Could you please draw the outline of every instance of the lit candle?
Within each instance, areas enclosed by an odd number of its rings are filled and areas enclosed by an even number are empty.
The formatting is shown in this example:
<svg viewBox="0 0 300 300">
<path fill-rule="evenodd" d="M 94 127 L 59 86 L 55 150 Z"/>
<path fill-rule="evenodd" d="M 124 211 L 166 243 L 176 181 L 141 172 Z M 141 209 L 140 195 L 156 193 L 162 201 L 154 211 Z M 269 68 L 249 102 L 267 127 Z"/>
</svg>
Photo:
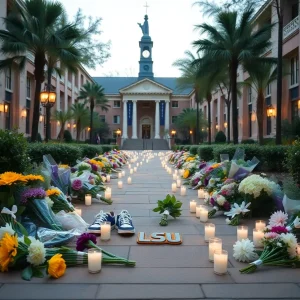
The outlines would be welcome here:
<svg viewBox="0 0 300 300">
<path fill-rule="evenodd" d="M 128 164 L 128 169 L 131 169 L 131 164 Z"/>
<path fill-rule="evenodd" d="M 214 255 L 214 273 L 218 275 L 223 275 L 227 273 L 228 256 L 228 252 L 225 250 L 215 250 Z"/>
<path fill-rule="evenodd" d="M 214 260 L 214 254 L 216 250 L 222 250 L 222 240 L 219 238 L 210 238 L 209 241 L 209 260 L 213 262 Z"/>
<path fill-rule="evenodd" d="M 111 232 L 111 223 L 109 222 L 104 222 L 100 224 L 101 228 L 101 240 L 104 241 L 110 240 Z"/>
<path fill-rule="evenodd" d="M 139 163 L 137 163 L 136 166 L 139 167 Z"/>
<path fill-rule="evenodd" d="M 176 183 L 177 181 L 177 187 L 179 188 L 181 185 L 181 180 L 179 179 L 177 179 Z"/>
<path fill-rule="evenodd" d="M 197 202 L 195 200 L 191 200 L 193 201 L 190 201 L 190 212 L 195 213 L 196 212 L 196 208 Z"/>
<path fill-rule="evenodd" d="M 204 190 L 202 189 L 198 189 L 198 197 L 199 199 L 203 199 L 204 197 Z"/>
<path fill-rule="evenodd" d="M 85 197 L 85 205 L 90 206 L 92 203 L 92 199 L 91 194 L 86 194 Z"/>
<path fill-rule="evenodd" d="M 200 218 L 200 212 L 203 207 L 202 205 L 198 205 L 197 207 L 196 205 L 196 217 L 199 218 Z"/>
<path fill-rule="evenodd" d="M 209 193 L 208 192 L 204 192 L 204 199 L 207 200 L 209 199 Z"/>
<path fill-rule="evenodd" d="M 178 174 L 178 170 L 175 170 L 174 173 L 176 176 Z"/>
<path fill-rule="evenodd" d="M 264 232 L 260 230 L 254 229 L 253 230 L 253 242 L 255 247 L 263 247 L 262 239 L 264 238 Z"/>
<path fill-rule="evenodd" d="M 107 187 L 105 191 L 105 193 L 104 197 L 109 200 L 111 199 L 111 188 L 109 187 Z"/>
<path fill-rule="evenodd" d="M 256 228 L 255 226 L 256 229 L 261 231 L 265 230 L 266 224 L 267 223 L 261 220 L 257 220 L 259 221 L 256 221 Z"/>
<path fill-rule="evenodd" d="M 207 208 L 205 208 L 203 207 L 200 211 L 200 222 L 205 222 L 203 223 L 207 222 L 208 218 L 208 212 Z"/>
<path fill-rule="evenodd" d="M 206 223 L 205 226 L 205 242 L 208 242 L 210 238 L 214 238 L 215 236 L 215 224 L 210 223 Z"/>
<path fill-rule="evenodd" d="M 118 176 L 119 179 L 122 178 L 122 173 L 120 172 L 119 171 Z"/>
<path fill-rule="evenodd" d="M 300 243 L 298 243 L 297 248 L 297 252 L 299 259 L 300 257 Z"/>
<path fill-rule="evenodd" d="M 130 177 L 128 177 L 127 182 L 128 184 L 132 184 L 132 178 Z"/>
<path fill-rule="evenodd" d="M 185 186 L 181 186 L 180 195 L 182 196 L 186 196 L 186 187 Z"/>
<path fill-rule="evenodd" d="M 174 192 L 174 194 L 177 190 L 177 186 L 175 182 L 173 183 L 172 184 L 172 192 Z"/>
<path fill-rule="evenodd" d="M 88 249 L 88 271 L 91 273 L 97 273 L 101 271 L 102 257 L 102 253 L 100 249 L 99 249 L 91 248 L 93 249 Z"/>
<path fill-rule="evenodd" d="M 182 176 L 184 172 L 184 170 L 182 169 L 179 170 L 179 175 Z"/>
<path fill-rule="evenodd" d="M 173 176 L 173 180 L 177 180 L 177 176 L 174 172 Z"/>
<path fill-rule="evenodd" d="M 137 172 L 137 167 L 134 167 L 134 172 Z"/>
<path fill-rule="evenodd" d="M 118 188 L 121 189 L 123 188 L 123 182 L 122 181 L 118 181 Z"/>
<path fill-rule="evenodd" d="M 133 174 L 133 169 L 130 169 L 130 174 Z"/>
<path fill-rule="evenodd" d="M 77 215 L 81 216 L 82 214 L 82 209 L 78 208 L 75 208 L 75 211 Z"/>
<path fill-rule="evenodd" d="M 122 174 L 123 178 L 125 175 L 125 171 L 123 169 Z"/>
<path fill-rule="evenodd" d="M 141 167 L 142 166 L 142 162 L 140 162 Z"/>
<path fill-rule="evenodd" d="M 110 175 L 108 173 L 106 176 L 106 182 L 109 183 L 110 181 Z"/>
<path fill-rule="evenodd" d="M 238 226 L 237 229 L 237 239 L 238 241 L 243 239 L 247 239 L 248 237 L 248 227 L 246 226 Z"/>
</svg>

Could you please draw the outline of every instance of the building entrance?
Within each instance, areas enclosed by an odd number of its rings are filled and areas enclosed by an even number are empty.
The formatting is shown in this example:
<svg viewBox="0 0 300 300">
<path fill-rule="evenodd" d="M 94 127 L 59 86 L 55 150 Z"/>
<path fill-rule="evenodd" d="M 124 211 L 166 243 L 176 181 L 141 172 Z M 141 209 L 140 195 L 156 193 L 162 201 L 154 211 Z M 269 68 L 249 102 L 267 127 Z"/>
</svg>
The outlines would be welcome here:
<svg viewBox="0 0 300 300">
<path fill-rule="evenodd" d="M 151 133 L 150 135 L 151 129 L 151 125 L 144 124 L 143 126 L 142 124 L 142 139 L 150 139 Z"/>
</svg>

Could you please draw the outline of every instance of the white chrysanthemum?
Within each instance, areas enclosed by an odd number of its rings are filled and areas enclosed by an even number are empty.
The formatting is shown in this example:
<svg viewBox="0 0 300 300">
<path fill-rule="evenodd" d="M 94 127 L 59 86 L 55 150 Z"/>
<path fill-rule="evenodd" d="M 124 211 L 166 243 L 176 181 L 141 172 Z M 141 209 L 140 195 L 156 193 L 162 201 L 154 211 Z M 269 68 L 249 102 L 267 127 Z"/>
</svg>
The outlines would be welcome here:
<svg viewBox="0 0 300 300">
<path fill-rule="evenodd" d="M 255 260 L 257 258 L 257 254 L 254 252 L 255 248 L 253 242 L 248 239 L 242 239 L 244 240 L 237 241 L 233 246 L 233 256 L 237 261 L 244 262 L 251 262 Z"/>
<path fill-rule="evenodd" d="M 222 195 L 218 195 L 217 198 L 216 203 L 217 201 L 218 205 L 223 206 L 226 201 L 226 200 Z"/>
<path fill-rule="evenodd" d="M 300 218 L 297 216 L 294 221 L 293 224 L 295 228 L 300 228 Z"/>
<path fill-rule="evenodd" d="M 44 246 L 44 244 L 38 240 L 34 239 L 33 238 L 29 247 L 28 248 L 29 255 L 28 253 L 27 257 L 27 262 L 35 266 L 38 266 L 44 263 L 46 259 L 45 257 L 46 253 Z"/>
<path fill-rule="evenodd" d="M 284 226 L 288 218 L 288 214 L 281 211 L 275 211 L 271 216 L 269 220 L 269 224 L 271 227 L 278 226 Z"/>
<path fill-rule="evenodd" d="M 52 208 L 52 207 L 54 203 L 51 199 L 52 198 L 46 197 L 45 199 L 49 207 Z"/>
<path fill-rule="evenodd" d="M 288 251 L 290 258 L 293 258 L 297 256 L 297 239 L 294 234 L 290 233 L 284 233 L 280 234 L 281 241 L 285 243 L 288 247 Z"/>
<path fill-rule="evenodd" d="M 6 227 L 0 227 L 0 240 L 2 239 L 5 233 L 8 233 L 10 235 L 14 235 L 15 231 L 12 228 L 10 224 L 6 223 L 5 226 Z"/>
</svg>

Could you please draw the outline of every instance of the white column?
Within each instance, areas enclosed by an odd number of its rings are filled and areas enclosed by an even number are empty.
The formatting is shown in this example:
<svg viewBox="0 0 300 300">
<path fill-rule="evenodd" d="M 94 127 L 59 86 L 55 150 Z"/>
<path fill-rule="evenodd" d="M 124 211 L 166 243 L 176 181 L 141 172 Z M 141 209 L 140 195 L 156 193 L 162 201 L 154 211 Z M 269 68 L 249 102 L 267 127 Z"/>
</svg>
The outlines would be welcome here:
<svg viewBox="0 0 300 300">
<path fill-rule="evenodd" d="M 133 118 L 132 123 L 132 139 L 137 139 L 137 100 L 133 100 L 133 115 L 132 120 Z"/>
<path fill-rule="evenodd" d="M 127 139 L 128 138 L 127 131 L 127 100 L 123 100 L 123 127 L 122 129 L 123 133 L 122 137 L 123 139 Z"/>
<path fill-rule="evenodd" d="M 65 86 L 64 93 L 64 111 L 67 111 L 68 109 L 68 69 L 66 69 L 65 72 L 64 77 L 65 75 L 64 80 L 64 88 Z"/>
<path fill-rule="evenodd" d="M 169 126 L 170 125 L 169 118 L 169 105 L 170 101 L 168 100 L 166 100 L 165 103 L 165 131 L 168 131 L 169 131 Z M 168 132 L 168 136 L 169 134 L 169 132 Z"/>
<path fill-rule="evenodd" d="M 155 103 L 156 101 L 155 119 L 155 139 L 160 139 L 159 131 L 160 127 L 159 120 L 159 104 L 160 100 L 156 100 Z"/>
</svg>

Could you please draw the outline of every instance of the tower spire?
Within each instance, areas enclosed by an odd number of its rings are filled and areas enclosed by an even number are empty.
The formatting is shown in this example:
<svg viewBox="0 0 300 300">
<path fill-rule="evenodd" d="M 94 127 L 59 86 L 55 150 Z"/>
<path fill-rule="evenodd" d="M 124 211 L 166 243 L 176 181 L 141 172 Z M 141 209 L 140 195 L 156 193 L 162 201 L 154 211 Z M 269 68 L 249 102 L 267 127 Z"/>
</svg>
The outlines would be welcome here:
<svg viewBox="0 0 300 300">
<path fill-rule="evenodd" d="M 147 1 L 144 7 L 146 8 L 146 16 L 147 14 L 147 9 L 151 6 L 148 6 Z"/>
</svg>

